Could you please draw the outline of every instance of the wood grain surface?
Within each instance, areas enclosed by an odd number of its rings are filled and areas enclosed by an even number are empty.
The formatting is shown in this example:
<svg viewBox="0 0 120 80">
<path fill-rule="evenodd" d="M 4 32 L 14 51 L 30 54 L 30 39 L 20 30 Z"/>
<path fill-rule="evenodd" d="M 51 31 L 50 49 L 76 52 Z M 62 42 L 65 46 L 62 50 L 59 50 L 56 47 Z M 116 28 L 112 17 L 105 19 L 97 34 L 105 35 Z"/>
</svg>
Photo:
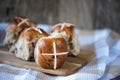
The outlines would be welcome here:
<svg viewBox="0 0 120 80">
<path fill-rule="evenodd" d="M 32 62 L 22 60 L 14 56 L 16 55 L 9 53 L 9 52 L 8 50 L 4 48 L 0 48 L 0 63 L 8 64 L 14 66 L 22 68 L 30 69 L 43 72 L 49 74 L 55 75 L 59 75 L 63 76 L 68 75 L 74 73 L 81 68 L 86 64 L 93 58 L 94 54 L 92 51 L 89 51 L 81 50 L 80 55 L 77 57 L 68 57 L 66 61 L 62 67 L 63 68 L 55 69 L 57 70 L 49 69 L 44 69 L 37 65 L 34 61 Z"/>
</svg>

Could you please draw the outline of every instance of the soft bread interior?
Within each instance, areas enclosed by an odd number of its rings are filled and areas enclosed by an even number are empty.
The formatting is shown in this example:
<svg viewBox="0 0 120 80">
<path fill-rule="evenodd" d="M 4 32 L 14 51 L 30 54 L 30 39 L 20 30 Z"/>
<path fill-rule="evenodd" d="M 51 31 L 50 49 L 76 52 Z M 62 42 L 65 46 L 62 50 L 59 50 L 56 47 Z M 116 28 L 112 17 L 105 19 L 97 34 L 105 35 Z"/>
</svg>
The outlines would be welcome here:
<svg viewBox="0 0 120 80">
<path fill-rule="evenodd" d="M 78 42 L 77 36 L 74 32 L 72 39 L 70 43 L 72 43 L 73 49 L 71 51 L 74 56 L 76 56 L 80 54 L 80 46 Z"/>
<path fill-rule="evenodd" d="M 6 35 L 4 40 L 4 44 L 7 45 L 11 45 L 15 43 L 17 36 L 15 36 L 15 34 L 7 29 L 6 30 Z"/>
<path fill-rule="evenodd" d="M 15 44 L 16 48 L 16 53 L 15 51 L 16 55 L 15 53 L 16 57 L 20 58 L 24 60 L 29 60 L 30 55 L 29 50 L 28 43 L 23 39 L 19 39 L 16 45 Z"/>
</svg>

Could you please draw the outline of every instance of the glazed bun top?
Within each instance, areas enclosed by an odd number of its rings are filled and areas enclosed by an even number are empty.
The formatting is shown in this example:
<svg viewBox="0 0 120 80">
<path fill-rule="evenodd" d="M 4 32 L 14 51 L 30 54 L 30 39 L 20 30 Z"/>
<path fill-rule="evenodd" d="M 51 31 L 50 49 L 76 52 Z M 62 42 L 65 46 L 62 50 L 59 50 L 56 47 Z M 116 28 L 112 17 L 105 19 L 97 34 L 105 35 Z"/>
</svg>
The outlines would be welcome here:
<svg viewBox="0 0 120 80">
<path fill-rule="evenodd" d="M 38 40 L 38 38 L 46 36 L 48 36 L 48 32 L 47 34 L 43 29 L 32 27 L 26 29 L 21 33 L 19 38 L 23 38 L 28 41 L 31 41 Z"/>
<path fill-rule="evenodd" d="M 52 30 L 52 32 L 65 32 L 68 37 L 73 36 L 74 30 L 74 25 L 70 23 L 62 23 L 55 25 Z"/>
<path fill-rule="evenodd" d="M 18 30 L 19 32 L 19 29 L 24 29 L 30 27 L 30 26 L 35 27 L 36 27 L 36 24 L 34 22 L 27 18 L 23 17 L 18 16 L 20 17 L 15 17 L 10 23 L 9 25 L 8 23 L 8 29 L 12 32 L 16 32 Z"/>
<path fill-rule="evenodd" d="M 40 49 L 38 50 L 42 50 L 39 52 L 42 54 L 47 53 L 45 54 L 50 54 L 54 52 L 53 45 L 54 41 L 56 45 L 56 53 L 67 52 L 68 52 L 67 45 L 67 44 L 64 38 L 60 37 L 44 37 L 40 39 L 37 43 L 37 45 Z"/>
</svg>

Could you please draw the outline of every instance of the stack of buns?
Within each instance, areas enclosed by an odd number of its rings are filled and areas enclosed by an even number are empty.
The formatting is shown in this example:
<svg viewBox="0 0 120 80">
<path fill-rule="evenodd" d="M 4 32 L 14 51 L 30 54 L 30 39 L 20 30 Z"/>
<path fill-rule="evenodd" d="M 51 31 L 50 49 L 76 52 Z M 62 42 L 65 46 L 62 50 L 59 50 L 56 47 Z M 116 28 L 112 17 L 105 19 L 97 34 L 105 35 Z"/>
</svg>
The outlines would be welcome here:
<svg viewBox="0 0 120 80">
<path fill-rule="evenodd" d="M 41 28 L 37 28 L 35 23 L 29 19 L 28 18 L 20 17 L 15 17 L 10 23 L 7 28 L 6 31 L 6 35 L 4 40 L 4 44 L 8 46 L 10 51 L 14 52 L 16 57 L 17 57 L 23 60 L 31 61 L 35 60 L 35 61 L 41 68 L 50 69 L 57 69 L 62 67 L 68 56 L 75 56 L 79 55 L 80 51 L 80 49 L 78 45 L 77 44 L 77 39 L 75 38 L 74 25 L 70 23 L 62 23 L 55 25 L 52 29 L 50 34 L 49 34 L 42 29 Z"/>
</svg>

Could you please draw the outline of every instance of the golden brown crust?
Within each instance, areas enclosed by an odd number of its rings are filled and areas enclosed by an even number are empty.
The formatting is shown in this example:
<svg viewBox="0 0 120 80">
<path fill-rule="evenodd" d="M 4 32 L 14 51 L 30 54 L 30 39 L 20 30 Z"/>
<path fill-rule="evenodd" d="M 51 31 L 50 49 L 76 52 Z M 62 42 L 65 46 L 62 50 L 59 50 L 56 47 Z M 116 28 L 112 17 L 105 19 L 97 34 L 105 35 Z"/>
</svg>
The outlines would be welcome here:
<svg viewBox="0 0 120 80">
<path fill-rule="evenodd" d="M 27 40 L 28 41 L 32 41 L 37 38 L 40 37 L 44 36 L 48 36 L 48 32 L 47 34 L 43 29 L 40 28 L 36 28 L 37 29 L 41 31 L 43 33 L 39 33 L 39 32 L 35 30 L 36 29 L 32 27 L 26 29 L 21 33 L 19 38 L 23 38 Z"/>
<path fill-rule="evenodd" d="M 38 61 L 39 65 L 43 68 L 48 69 L 54 69 L 54 57 L 52 55 L 46 56 L 38 54 L 38 58 L 39 56 Z M 56 69 L 61 68 L 64 63 L 66 59 L 67 55 L 61 55 L 57 56 L 57 65 Z"/>
<path fill-rule="evenodd" d="M 38 63 L 42 68 L 53 69 L 54 69 L 54 54 L 53 43 L 54 41 L 56 44 L 56 49 L 57 60 L 56 58 L 57 63 L 56 66 L 57 64 L 56 68 L 60 68 L 64 63 L 67 57 L 67 54 L 59 55 L 57 55 L 59 53 L 63 52 L 67 52 L 68 51 L 67 46 L 67 45 L 66 41 L 62 38 L 44 38 L 40 39 L 37 43 L 36 46 L 38 49 L 38 53 L 34 53 L 39 55 L 37 56 L 38 58 L 37 63 L 38 61 Z M 43 55 L 45 54 L 53 54 L 53 55 Z"/>
<path fill-rule="evenodd" d="M 76 45 L 74 45 L 73 38 L 75 37 L 74 33 L 75 35 L 74 30 L 74 25 L 70 23 L 61 23 L 56 25 L 55 25 L 52 30 L 52 32 L 56 32 L 60 33 L 65 32 L 66 35 L 63 35 L 63 36 L 66 40 L 68 44 L 69 52 L 69 56 L 75 56 L 73 55 L 77 56 L 74 54 L 78 54 L 75 52 Z M 75 39 L 74 38 L 74 40 L 75 40 Z"/>
<path fill-rule="evenodd" d="M 6 29 L 6 35 L 4 41 L 4 45 L 7 45 L 9 49 L 10 52 L 14 53 L 15 49 L 15 44 L 17 41 L 21 32 L 25 29 L 31 27 L 36 27 L 36 24 L 32 21 L 24 17 L 19 17 L 21 16 L 17 17 L 16 17 L 9 23 L 7 28 Z"/>
<path fill-rule="evenodd" d="M 20 58 L 24 60 L 28 60 L 29 61 L 34 60 L 34 50 L 36 43 L 39 39 L 43 37 L 47 37 L 48 35 L 45 31 L 39 28 L 40 29 L 36 28 L 30 27 L 32 28 L 28 28 L 26 29 L 21 33 L 19 38 L 16 44 L 16 51 L 15 51 L 16 53 L 16 57 Z"/>
<path fill-rule="evenodd" d="M 57 32 L 61 32 L 65 31 L 68 37 L 72 37 L 74 32 L 74 25 L 69 23 L 63 23 L 55 25 L 53 29 L 52 28 L 52 32 L 59 31 Z M 64 28 L 62 29 L 61 30 L 62 24 L 64 24 Z"/>
<path fill-rule="evenodd" d="M 16 17 L 10 22 L 10 24 L 9 23 L 7 29 L 10 30 L 11 32 L 15 32 L 18 31 L 18 28 L 21 28 L 22 30 L 29 27 L 32 25 L 34 28 L 36 25 L 33 21 L 30 21 L 30 20 L 24 17 Z M 21 24 L 22 21 L 26 19 L 26 21 Z M 21 25 L 19 25 L 20 23 Z M 19 25 L 19 26 L 18 25 Z M 33 26 L 34 25 L 34 26 Z"/>
<path fill-rule="evenodd" d="M 39 41 L 39 45 L 40 44 L 39 46 L 40 46 L 41 49 L 42 47 L 42 52 L 40 53 L 53 53 L 53 44 L 52 44 L 55 40 L 57 47 L 56 45 L 56 49 L 57 53 L 62 52 L 66 52 L 67 48 L 66 45 L 67 45 L 64 39 L 62 38 L 48 38 L 44 39 L 43 37 L 43 39 Z M 41 47 L 40 45 L 42 45 Z M 44 48 L 45 47 L 47 48 Z"/>
</svg>

